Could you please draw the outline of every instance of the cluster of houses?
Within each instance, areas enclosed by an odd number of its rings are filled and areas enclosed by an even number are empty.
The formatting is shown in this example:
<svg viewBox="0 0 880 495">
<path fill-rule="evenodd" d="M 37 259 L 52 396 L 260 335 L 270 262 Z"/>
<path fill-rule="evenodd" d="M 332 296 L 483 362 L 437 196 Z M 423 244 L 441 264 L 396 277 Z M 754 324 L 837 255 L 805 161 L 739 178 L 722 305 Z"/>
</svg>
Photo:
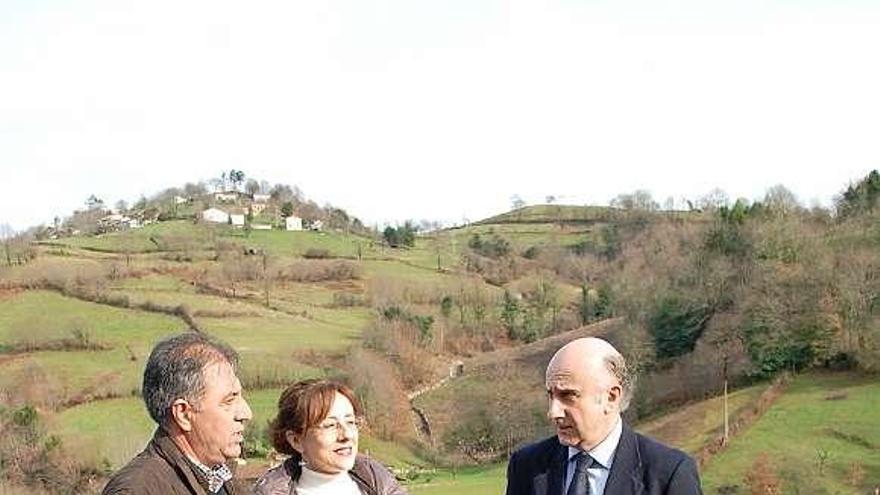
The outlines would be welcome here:
<svg viewBox="0 0 880 495">
<path fill-rule="evenodd" d="M 233 192 L 220 192 L 214 193 L 214 200 L 216 205 L 233 204 L 228 207 L 213 206 L 202 211 L 199 216 L 200 220 L 207 223 L 222 224 L 228 224 L 234 227 L 244 227 L 246 222 L 246 210 L 233 205 L 238 203 L 242 193 Z M 247 210 L 252 217 L 261 214 L 267 207 L 271 195 L 255 194 L 251 198 Z M 303 218 L 292 215 L 284 218 L 284 228 L 288 231 L 299 231 L 304 230 Z M 250 227 L 255 230 L 269 230 L 273 228 L 271 224 L 265 223 L 251 222 Z M 308 229 L 318 231 L 322 230 L 323 224 L 319 219 L 309 223 Z"/>
<path fill-rule="evenodd" d="M 218 224 L 228 224 L 234 227 L 245 227 L 246 214 L 242 213 L 230 212 L 217 207 L 212 207 L 202 211 L 199 218 L 204 222 Z M 303 218 L 292 215 L 284 218 L 286 231 L 299 231 L 304 230 Z M 272 224 L 252 222 L 250 227 L 255 230 L 272 230 Z M 310 230 L 321 231 L 323 226 L 321 220 L 315 220 L 308 225 Z"/>
<path fill-rule="evenodd" d="M 263 212 L 269 205 L 270 195 L 264 194 L 250 195 L 235 191 L 213 193 L 212 197 L 214 206 L 205 209 L 198 213 L 198 220 L 206 223 L 230 225 L 241 228 L 245 227 L 248 213 L 253 218 Z M 130 229 L 138 229 L 158 221 L 158 210 L 154 207 L 134 213 L 126 214 L 119 212 L 111 212 L 96 219 L 98 233 L 112 232 Z M 302 218 L 292 215 L 284 218 L 284 229 L 290 231 L 312 230 L 319 231 L 323 229 L 323 223 L 319 220 L 304 222 Z M 71 229 L 64 230 L 59 227 L 48 227 L 46 236 L 51 238 L 80 233 Z M 249 227 L 255 230 L 271 230 L 273 225 L 252 220 Z M 193 199 L 175 195 L 173 202 L 177 206 L 193 202 Z"/>
</svg>

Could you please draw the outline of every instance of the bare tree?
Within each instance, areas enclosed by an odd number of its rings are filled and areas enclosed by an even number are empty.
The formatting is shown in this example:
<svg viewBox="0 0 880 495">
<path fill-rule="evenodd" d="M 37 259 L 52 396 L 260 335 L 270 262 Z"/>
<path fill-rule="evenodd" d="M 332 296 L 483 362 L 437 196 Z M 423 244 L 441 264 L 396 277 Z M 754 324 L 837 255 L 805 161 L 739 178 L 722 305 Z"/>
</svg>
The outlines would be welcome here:
<svg viewBox="0 0 880 495">
<path fill-rule="evenodd" d="M 258 194 L 261 190 L 259 182 L 252 178 L 246 180 L 244 188 L 245 192 L 251 195 Z"/>
<path fill-rule="evenodd" d="M 719 188 L 714 188 L 706 194 L 698 199 L 698 207 L 705 211 L 714 211 L 729 205 L 730 201 L 729 197 L 726 192 Z"/>
<path fill-rule="evenodd" d="M 12 266 L 11 256 L 13 239 L 14 239 L 16 234 L 13 228 L 8 223 L 2 223 L 0 226 L 0 241 L 3 244 L 7 265 Z"/>
<path fill-rule="evenodd" d="M 621 194 L 611 200 L 611 206 L 625 210 L 656 211 L 660 207 L 653 198 L 650 192 L 646 190 L 637 190 L 632 193 L 627 193 Z"/>
<path fill-rule="evenodd" d="M 764 205 L 770 211 L 781 216 L 786 216 L 801 209 L 801 207 L 796 196 L 788 189 L 783 185 L 779 184 L 768 189 L 764 198 Z"/>
</svg>

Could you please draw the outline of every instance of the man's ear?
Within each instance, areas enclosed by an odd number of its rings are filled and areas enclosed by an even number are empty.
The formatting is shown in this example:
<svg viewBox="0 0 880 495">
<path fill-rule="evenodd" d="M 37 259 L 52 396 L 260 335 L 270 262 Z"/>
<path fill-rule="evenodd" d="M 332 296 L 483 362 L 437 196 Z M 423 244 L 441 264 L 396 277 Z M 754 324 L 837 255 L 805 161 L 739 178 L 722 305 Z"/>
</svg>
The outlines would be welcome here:
<svg viewBox="0 0 880 495">
<path fill-rule="evenodd" d="M 194 409 L 190 403 L 185 399 L 181 398 L 173 401 L 171 408 L 171 416 L 173 423 L 177 425 L 178 428 L 184 432 L 188 432 L 192 430 L 192 416 Z"/>
<path fill-rule="evenodd" d="M 608 388 L 606 397 L 607 401 L 606 412 L 615 412 L 620 410 L 622 398 L 622 390 L 621 386 L 616 384 Z"/>
</svg>

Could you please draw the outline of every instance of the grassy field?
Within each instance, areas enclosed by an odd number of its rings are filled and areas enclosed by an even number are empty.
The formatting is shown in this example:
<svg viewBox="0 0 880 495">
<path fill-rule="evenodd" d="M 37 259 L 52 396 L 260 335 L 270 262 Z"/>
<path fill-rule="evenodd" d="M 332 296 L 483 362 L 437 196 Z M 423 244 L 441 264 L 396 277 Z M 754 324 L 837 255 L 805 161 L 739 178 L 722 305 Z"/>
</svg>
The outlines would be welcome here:
<svg viewBox="0 0 880 495">
<path fill-rule="evenodd" d="M 0 342 L 9 344 L 20 343 L 37 344 L 48 341 L 71 337 L 73 330 L 85 332 L 93 341 L 112 345 L 135 344 L 151 345 L 158 337 L 183 328 L 183 321 L 176 317 L 140 311 L 116 308 L 66 297 L 53 292 L 41 291 L 28 291 L 12 295 L 2 301 L 4 311 L 0 312 Z"/>
<path fill-rule="evenodd" d="M 766 454 L 773 474 L 781 483 L 783 493 L 816 494 L 852 494 L 867 493 L 880 484 L 880 418 L 880 383 L 875 378 L 843 373 L 834 374 L 810 373 L 798 376 L 765 415 L 742 435 L 733 439 L 727 449 L 712 459 L 703 474 L 705 492 L 711 494 L 726 492 L 736 486 L 743 490 L 745 477 L 761 454 Z"/>
<path fill-rule="evenodd" d="M 48 246 L 120 253 L 147 253 L 161 251 L 201 251 L 213 249 L 218 241 L 230 241 L 245 246 L 262 248 L 275 255 L 286 256 L 302 256 L 309 249 L 326 250 L 331 256 L 357 258 L 359 253 L 364 258 L 375 258 L 380 250 L 371 239 L 352 234 L 333 232 L 293 231 L 271 230 L 267 231 L 255 230 L 249 232 L 224 225 L 199 224 L 183 220 L 177 220 L 148 225 L 142 228 L 93 236 L 77 236 L 43 242 Z"/>
<path fill-rule="evenodd" d="M 472 495 L 503 494 L 506 484 L 506 465 L 496 465 L 491 467 L 481 468 L 467 468 L 454 471 L 444 469 L 422 474 L 407 486 L 410 493 L 421 495 Z"/>
<path fill-rule="evenodd" d="M 309 249 L 326 250 L 331 256 L 357 259 L 359 251 L 362 258 L 373 258 L 377 256 L 378 248 L 375 243 L 370 239 L 353 234 L 347 234 L 336 232 L 290 231 L 273 230 L 265 231 L 258 230 L 252 231 L 248 234 L 240 230 L 225 229 L 221 231 L 223 239 L 234 241 L 246 246 L 257 247 L 261 248 L 272 254 L 280 256 L 303 256 Z"/>
<path fill-rule="evenodd" d="M 22 354 L 0 355 L 0 387 L 12 391 L 13 395 L 42 404 L 57 404 L 77 397 L 127 394 L 138 387 L 144 359 L 153 344 L 163 336 L 185 329 L 185 324 L 177 317 L 111 307 L 82 301 L 43 291 L 28 291 L 6 297 L 2 302 L 4 311 L 0 311 L 0 342 L 12 346 L 67 346 L 57 350 L 39 350 Z M 93 345 L 98 347 L 90 350 L 78 346 Z"/>
<path fill-rule="evenodd" d="M 77 236 L 48 241 L 44 241 L 46 245 L 63 246 L 108 252 L 125 253 L 123 252 L 139 253 L 188 248 L 201 249 L 208 249 L 211 245 L 214 238 L 214 232 L 211 226 L 196 224 L 190 221 L 178 220 L 151 224 L 142 228 L 94 236 Z"/>
</svg>

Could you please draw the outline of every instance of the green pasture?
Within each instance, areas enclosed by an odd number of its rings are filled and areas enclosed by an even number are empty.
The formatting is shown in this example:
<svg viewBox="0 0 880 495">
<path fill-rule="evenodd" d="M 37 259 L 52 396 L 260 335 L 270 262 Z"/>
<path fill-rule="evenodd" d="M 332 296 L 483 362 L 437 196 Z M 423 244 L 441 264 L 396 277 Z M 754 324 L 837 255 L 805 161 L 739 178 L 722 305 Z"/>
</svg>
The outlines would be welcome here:
<svg viewBox="0 0 880 495">
<path fill-rule="evenodd" d="M 329 231 L 313 231 L 253 230 L 249 232 L 239 229 L 230 229 L 226 228 L 221 232 L 224 239 L 231 240 L 246 246 L 264 249 L 271 254 L 283 256 L 302 256 L 310 249 L 320 249 L 327 250 L 330 255 L 334 257 L 357 258 L 359 250 L 362 258 L 371 258 L 376 256 L 377 250 L 376 242 L 370 239 L 356 235 Z"/>
<path fill-rule="evenodd" d="M 140 253 L 164 250 L 199 249 L 207 249 L 213 244 L 214 234 L 211 226 L 196 224 L 191 221 L 179 220 L 151 224 L 139 229 L 133 229 L 93 236 L 74 236 L 44 242 L 46 245 L 67 246 L 99 251 L 123 253 L 125 252 Z M 152 238 L 159 242 L 159 247 L 150 239 Z"/>
<path fill-rule="evenodd" d="M 712 459 L 703 473 L 704 487 L 707 494 L 721 493 L 736 489 L 741 493 L 748 491 L 745 478 L 761 455 L 766 454 L 770 469 L 782 484 L 781 493 L 817 494 L 854 494 L 869 493 L 880 481 L 880 406 L 880 382 L 875 378 L 846 373 L 808 373 L 795 378 L 784 393 L 758 422 L 742 434 L 732 439 L 728 448 Z"/>
<path fill-rule="evenodd" d="M 428 291 L 447 294 L 453 294 L 463 289 L 468 290 L 479 287 L 491 293 L 501 293 L 501 289 L 486 283 L 477 275 L 454 273 L 440 273 L 436 269 L 420 267 L 396 261 L 367 261 L 363 262 L 365 285 L 368 292 L 383 288 L 387 288 L 403 290 Z"/>
<path fill-rule="evenodd" d="M 114 468 L 119 468 L 145 447 L 154 432 L 155 424 L 149 416 L 140 397 L 122 398 L 92 402 L 68 409 L 54 416 L 49 423 L 49 432 L 60 436 L 64 448 L 70 452 L 75 452 L 86 461 L 93 461 L 98 466 L 103 459 L 107 459 Z"/>
<path fill-rule="evenodd" d="M 415 279 L 426 282 L 440 282 L 454 277 L 441 273 L 436 270 L 436 262 L 432 265 L 423 266 L 410 264 L 391 259 L 385 259 L 383 260 L 365 260 L 362 264 L 364 272 L 364 278 L 383 277 L 392 277 L 410 280 Z"/>
<path fill-rule="evenodd" d="M 287 304 L 291 304 L 307 306 L 317 306 L 328 307 L 333 305 L 334 301 L 334 295 L 337 293 L 352 293 L 357 294 L 362 293 L 361 282 L 357 281 L 344 288 L 340 287 L 333 288 L 334 283 L 306 283 L 286 282 L 280 286 L 273 287 L 270 297 L 272 303 L 281 302 Z"/>
<path fill-rule="evenodd" d="M 479 222 L 479 224 L 530 223 L 577 222 L 588 222 L 607 221 L 622 212 L 607 207 L 597 206 L 586 206 L 545 204 L 527 206 L 494 216 Z"/>
<path fill-rule="evenodd" d="M 162 292 L 185 293 L 197 293 L 196 289 L 193 285 L 186 281 L 170 275 L 164 275 L 152 274 L 147 276 L 126 278 L 115 282 L 112 288 L 118 290 L 153 292 L 153 291 Z"/>
<path fill-rule="evenodd" d="M 242 362 L 242 379 L 247 387 L 261 387 L 265 384 L 285 383 L 316 374 L 316 369 L 300 362 L 297 356 L 304 351 L 332 352 L 343 350 L 360 338 L 360 327 L 346 326 L 319 320 L 313 317 L 293 316 L 275 311 L 272 316 L 258 317 L 196 318 L 204 330 L 230 344 L 240 353 Z"/>
<path fill-rule="evenodd" d="M 72 337 L 73 331 L 81 331 L 94 342 L 113 346 L 130 345 L 142 347 L 150 345 L 161 336 L 186 328 L 183 321 L 173 316 L 113 307 L 74 299 L 50 291 L 27 291 L 12 295 L 0 301 L 0 342 L 12 344 L 17 343 L 29 343 L 34 344 Z"/>
<path fill-rule="evenodd" d="M 465 468 L 456 470 L 446 469 L 439 469 L 435 471 L 422 473 L 408 484 L 407 488 L 412 494 L 425 495 L 474 495 L 503 494 L 506 486 L 506 464 L 500 464 L 489 467 Z"/>
<path fill-rule="evenodd" d="M 451 239 L 444 240 L 440 236 L 440 242 L 454 245 L 459 253 L 468 248 L 468 244 L 474 235 L 478 235 L 484 240 L 490 240 L 494 234 L 507 240 L 519 255 L 530 246 L 557 246 L 571 245 L 585 238 L 595 236 L 596 226 L 566 225 L 558 225 L 550 223 L 537 223 L 535 224 L 512 224 L 474 225 L 464 228 L 451 231 L 447 236 L 451 236 Z"/>
<path fill-rule="evenodd" d="M 145 344 L 141 346 L 131 345 L 132 350 L 137 354 L 137 360 L 132 360 L 126 349 L 120 347 L 105 351 L 43 351 L 13 356 L 1 365 L 0 388 L 10 391 L 11 396 L 29 403 L 54 407 L 71 400 L 88 400 L 93 397 L 127 395 L 139 389 L 144 362 L 152 344 Z"/>
<path fill-rule="evenodd" d="M 353 343 L 359 336 L 361 328 L 353 328 L 320 320 L 311 315 L 303 316 L 294 316 L 277 311 L 262 317 L 238 317 L 216 318 L 207 317 L 197 318 L 197 322 L 209 333 L 229 343 L 242 352 L 255 352 L 271 354 L 292 352 L 305 349 L 318 350 L 336 350 L 343 349 Z"/>
<path fill-rule="evenodd" d="M 668 218 L 683 219 L 690 221 L 700 221 L 708 219 L 710 215 L 701 212 L 677 211 L 660 211 L 652 213 L 641 211 L 629 211 L 603 206 L 548 204 L 528 206 L 500 214 L 478 222 L 478 224 L 543 223 L 550 224 L 562 222 L 571 223 L 590 223 L 615 221 L 624 222 L 633 217 L 648 215 L 663 216 Z"/>
<path fill-rule="evenodd" d="M 265 307 L 245 301 L 210 295 L 195 293 L 192 289 L 188 288 L 183 291 L 162 290 L 112 289 L 111 293 L 115 295 L 126 296 L 132 305 L 148 303 L 153 303 L 166 307 L 175 307 L 181 305 L 185 306 L 191 314 L 197 316 L 201 314 L 218 317 L 229 316 L 264 316 L 270 313 Z"/>
</svg>

